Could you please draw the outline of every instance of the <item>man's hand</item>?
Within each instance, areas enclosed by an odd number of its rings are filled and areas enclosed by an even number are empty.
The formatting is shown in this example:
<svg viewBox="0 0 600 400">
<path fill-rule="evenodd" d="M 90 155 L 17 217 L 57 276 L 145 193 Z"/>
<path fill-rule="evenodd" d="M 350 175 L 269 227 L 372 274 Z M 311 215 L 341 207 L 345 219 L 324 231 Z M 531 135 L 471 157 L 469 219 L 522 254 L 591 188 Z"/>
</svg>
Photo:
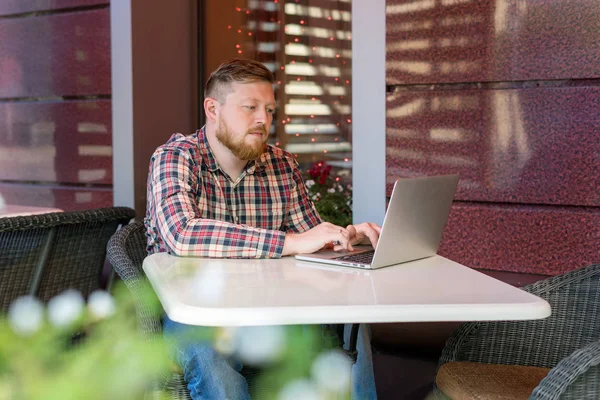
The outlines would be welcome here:
<svg viewBox="0 0 600 400">
<path fill-rule="evenodd" d="M 363 223 L 355 225 L 350 225 L 345 228 L 326 222 L 324 222 L 319 225 L 301 234 L 286 234 L 282 256 L 304 253 L 313 253 L 321 249 L 327 245 L 333 244 L 333 250 L 338 251 L 346 250 L 353 251 L 352 245 L 372 243 L 370 244 L 375 247 L 381 231 L 381 227 L 374 223 Z"/>
<path fill-rule="evenodd" d="M 351 250 L 350 239 L 350 234 L 347 229 L 327 222 L 323 222 L 315 227 L 303 233 L 297 234 L 286 234 L 282 256 L 306 253 L 314 253 L 329 244 L 334 243 L 334 250 L 338 251 L 345 249 Z"/>
<path fill-rule="evenodd" d="M 353 225 L 349 225 L 345 228 L 349 233 L 350 245 L 371 244 L 374 249 L 377 245 L 378 240 L 381 232 L 381 227 L 375 223 L 366 222 L 361 224 Z"/>
</svg>

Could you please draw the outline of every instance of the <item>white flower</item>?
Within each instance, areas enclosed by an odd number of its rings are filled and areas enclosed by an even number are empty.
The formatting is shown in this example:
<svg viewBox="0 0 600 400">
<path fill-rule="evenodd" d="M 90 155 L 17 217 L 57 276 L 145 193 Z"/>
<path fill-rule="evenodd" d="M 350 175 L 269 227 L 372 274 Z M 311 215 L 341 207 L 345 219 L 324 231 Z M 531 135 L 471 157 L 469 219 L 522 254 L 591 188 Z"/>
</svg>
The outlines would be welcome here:
<svg viewBox="0 0 600 400">
<path fill-rule="evenodd" d="M 305 183 L 306 187 L 308 188 L 312 187 L 315 183 L 314 180 L 307 180 Z"/>
<path fill-rule="evenodd" d="M 285 386 L 279 394 L 278 400 L 296 400 L 300 399 L 305 400 L 322 400 L 323 396 L 319 392 L 315 384 L 305 378 L 300 380 L 296 380 L 289 383 Z"/>
<path fill-rule="evenodd" d="M 319 354 L 313 363 L 311 370 L 311 374 L 313 378 L 319 386 L 329 391 L 346 393 L 350 388 L 352 362 L 345 352 L 338 350 L 331 350 L 324 353 Z"/>
<path fill-rule="evenodd" d="M 235 351 L 235 337 L 237 328 L 231 327 L 223 327 L 219 328 L 216 328 L 216 333 L 214 342 L 214 346 L 216 350 L 223 354 L 230 355 Z"/>
<path fill-rule="evenodd" d="M 41 301 L 32 296 L 22 296 L 13 301 L 10 305 L 8 311 L 8 318 L 9 324 L 14 332 L 21 335 L 28 336 L 38 331 L 42 324 L 44 307 Z"/>
<path fill-rule="evenodd" d="M 279 358 L 285 347 L 285 332 L 283 326 L 259 326 L 257 327 L 247 327 L 241 328 L 236 331 L 236 352 L 241 361 L 253 365 L 260 365 L 269 363 Z"/>
<path fill-rule="evenodd" d="M 48 303 L 48 317 L 50 322 L 57 327 L 64 327 L 69 325 L 76 321 L 76 320 L 81 314 L 84 308 L 84 300 L 81 294 L 77 291 L 72 289 L 68 289 L 52 299 Z"/>
<path fill-rule="evenodd" d="M 331 193 L 335 193 L 335 189 L 334 188 L 330 188 L 326 190 L 328 191 L 326 192 Z"/>
<path fill-rule="evenodd" d="M 92 292 L 88 299 L 88 309 L 92 316 L 99 319 L 103 319 L 111 316 L 115 313 L 116 307 L 114 300 L 111 295 L 107 292 L 102 290 L 97 290 Z"/>
</svg>

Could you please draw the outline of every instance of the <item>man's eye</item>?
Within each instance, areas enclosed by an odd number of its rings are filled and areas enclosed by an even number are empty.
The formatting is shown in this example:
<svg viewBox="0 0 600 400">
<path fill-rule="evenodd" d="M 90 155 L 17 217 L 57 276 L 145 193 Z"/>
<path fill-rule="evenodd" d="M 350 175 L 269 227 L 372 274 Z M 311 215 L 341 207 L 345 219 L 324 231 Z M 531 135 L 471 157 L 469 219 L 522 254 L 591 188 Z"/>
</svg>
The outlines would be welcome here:
<svg viewBox="0 0 600 400">
<path fill-rule="evenodd" d="M 256 109 L 256 106 L 253 106 L 247 105 L 244 107 L 250 110 L 252 110 Z"/>
<path fill-rule="evenodd" d="M 274 114 L 275 112 L 275 110 L 270 108 L 268 108 L 267 111 L 269 114 Z"/>
</svg>

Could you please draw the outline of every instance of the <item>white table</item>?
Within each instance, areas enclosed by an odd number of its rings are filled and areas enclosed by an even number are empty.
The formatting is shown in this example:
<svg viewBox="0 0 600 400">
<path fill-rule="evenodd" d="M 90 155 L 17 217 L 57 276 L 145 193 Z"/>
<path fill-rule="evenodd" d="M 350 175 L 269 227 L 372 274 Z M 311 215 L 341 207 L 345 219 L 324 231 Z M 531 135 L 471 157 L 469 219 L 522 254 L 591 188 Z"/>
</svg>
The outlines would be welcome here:
<svg viewBox="0 0 600 400">
<path fill-rule="evenodd" d="M 24 216 L 57 212 L 63 212 L 63 209 L 44 207 L 27 206 L 13 205 L 8 205 L 8 204 L 0 208 L 0 218 L 5 217 Z"/>
<path fill-rule="evenodd" d="M 268 260 L 248 260 L 181 258 L 158 252 L 146 258 L 143 267 L 169 318 L 180 323 L 205 326 L 241 326 L 307 324 L 447 321 L 523 320 L 544 318 L 550 315 L 550 306 L 545 300 L 440 256 L 433 257 L 371 271 L 303 262 L 291 257 Z"/>
</svg>

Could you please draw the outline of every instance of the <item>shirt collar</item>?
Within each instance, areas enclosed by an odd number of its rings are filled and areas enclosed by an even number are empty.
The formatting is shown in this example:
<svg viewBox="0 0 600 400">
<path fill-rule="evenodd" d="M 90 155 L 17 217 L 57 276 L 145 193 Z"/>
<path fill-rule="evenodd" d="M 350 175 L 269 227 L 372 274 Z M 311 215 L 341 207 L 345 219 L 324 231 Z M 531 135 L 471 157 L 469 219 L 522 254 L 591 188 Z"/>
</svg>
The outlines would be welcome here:
<svg viewBox="0 0 600 400">
<path fill-rule="evenodd" d="M 213 154 L 208 141 L 206 134 L 205 125 L 199 130 L 197 131 L 197 135 L 202 159 L 205 165 L 207 165 L 209 171 L 213 172 L 220 168 Z"/>
<path fill-rule="evenodd" d="M 207 138 L 205 126 L 197 131 L 198 140 L 203 162 L 207 165 L 209 171 L 214 172 L 220 168 L 220 167 L 211 149 Z M 263 170 L 266 166 L 271 153 L 269 146 L 267 146 L 264 153 L 256 160 L 249 161 L 245 169 L 248 174 L 253 174 L 254 172 Z"/>
</svg>

